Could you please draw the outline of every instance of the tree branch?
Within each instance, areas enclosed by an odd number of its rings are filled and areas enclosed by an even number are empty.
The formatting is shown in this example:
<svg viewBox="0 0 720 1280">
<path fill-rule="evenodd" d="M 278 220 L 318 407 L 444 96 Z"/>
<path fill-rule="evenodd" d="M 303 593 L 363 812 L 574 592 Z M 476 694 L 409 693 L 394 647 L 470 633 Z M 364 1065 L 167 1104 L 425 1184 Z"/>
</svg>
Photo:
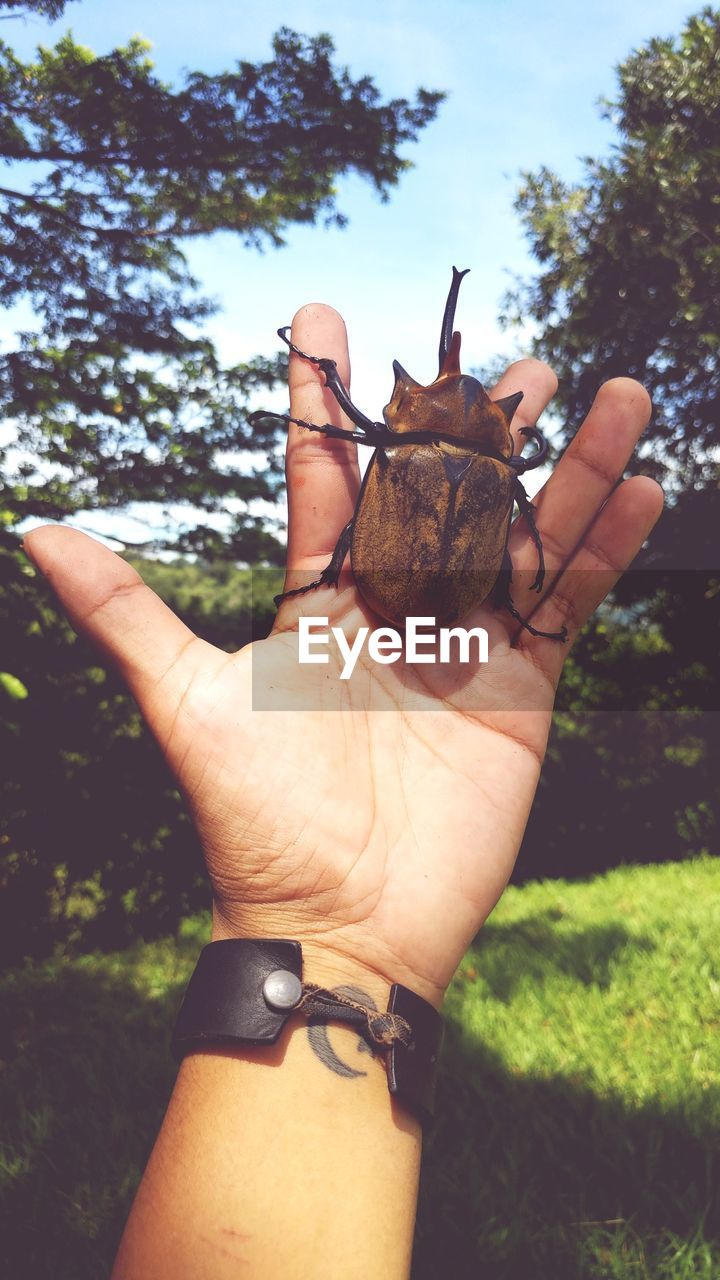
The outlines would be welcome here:
<svg viewBox="0 0 720 1280">
<path fill-rule="evenodd" d="M 174 162 L 158 157 L 146 160 L 128 153 L 110 153 L 106 150 L 94 150 L 68 151 L 61 148 L 33 149 L 4 146 L 0 142 L 0 156 L 10 160 L 31 161 L 75 162 L 98 167 L 109 167 L 124 165 L 148 171 L 179 170 L 194 168 L 208 171 L 219 170 L 225 172 L 241 168 L 237 155 L 209 158 L 202 153 L 192 156 L 184 156 Z"/>
<path fill-rule="evenodd" d="M 0 195 L 26 204 L 43 214 L 83 232 L 105 239 L 121 240 L 167 238 L 178 238 L 210 234 L 217 228 L 200 224 L 177 225 L 173 227 L 134 229 L 115 227 L 99 227 L 86 224 L 48 202 L 30 194 L 6 188 L 0 186 Z M 249 220 L 246 214 L 237 220 L 247 223 Z"/>
<path fill-rule="evenodd" d="M 0 187 L 0 195 L 26 204 L 44 214 L 74 227 L 84 232 L 102 236 L 117 237 L 126 237 L 134 234 L 126 229 L 114 228 L 99 228 L 82 223 L 71 215 L 48 202 L 30 194 L 11 189 Z"/>
</svg>

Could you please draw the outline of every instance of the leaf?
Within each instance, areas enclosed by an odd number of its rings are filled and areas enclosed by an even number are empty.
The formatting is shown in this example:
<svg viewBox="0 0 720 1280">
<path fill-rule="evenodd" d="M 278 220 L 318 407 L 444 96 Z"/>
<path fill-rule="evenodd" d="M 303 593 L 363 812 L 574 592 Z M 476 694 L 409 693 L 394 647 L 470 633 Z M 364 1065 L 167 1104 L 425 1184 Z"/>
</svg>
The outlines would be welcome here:
<svg viewBox="0 0 720 1280">
<path fill-rule="evenodd" d="M 23 700 L 29 696 L 29 691 L 20 679 L 16 676 L 7 672 L 0 672 L 0 685 L 12 700 Z"/>
</svg>

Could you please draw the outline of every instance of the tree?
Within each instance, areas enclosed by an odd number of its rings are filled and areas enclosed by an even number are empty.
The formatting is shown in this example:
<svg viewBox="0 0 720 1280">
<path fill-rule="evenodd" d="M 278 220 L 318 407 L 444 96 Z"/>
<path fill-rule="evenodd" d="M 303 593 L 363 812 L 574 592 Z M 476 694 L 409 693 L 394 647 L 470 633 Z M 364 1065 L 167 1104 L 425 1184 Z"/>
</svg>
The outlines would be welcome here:
<svg viewBox="0 0 720 1280">
<path fill-rule="evenodd" d="M 35 13 L 50 20 L 54 20 L 60 17 L 67 5 L 68 0 L 4 0 L 0 7 L 12 11 L 3 17 L 9 18 L 23 16 L 29 13 Z"/>
<path fill-rule="evenodd" d="M 539 327 L 534 350 L 554 366 L 560 378 L 559 398 L 571 429 L 587 410 L 601 381 L 623 373 L 642 380 L 652 395 L 656 413 L 650 432 L 665 478 L 692 485 L 712 479 L 713 467 L 708 451 L 720 443 L 720 203 L 717 190 L 718 143 L 720 136 L 720 11 L 706 8 L 691 18 L 678 38 L 653 39 L 630 55 L 618 68 L 618 100 L 604 104 L 604 115 L 615 124 L 620 136 L 608 159 L 586 159 L 584 180 L 570 185 L 545 167 L 526 175 L 516 203 L 540 270 L 508 299 L 505 322 L 532 319 Z"/>
<path fill-rule="evenodd" d="M 716 537 L 720 500 L 716 451 L 720 441 L 720 215 L 716 172 L 720 131 L 720 11 L 707 8 L 689 19 L 678 38 L 651 39 L 619 65 L 617 101 L 603 105 L 619 136 L 608 159 L 586 159 L 584 179 L 571 185 L 546 167 L 525 175 L 516 203 L 539 269 L 508 296 L 504 323 L 534 322 L 533 352 L 553 365 L 559 377 L 558 403 L 565 420 L 565 441 L 587 412 L 601 382 L 619 374 L 639 378 L 652 394 L 655 412 L 646 440 L 631 466 L 659 476 L 671 499 L 646 551 L 617 587 L 611 635 L 607 613 L 589 628 L 574 653 L 561 701 L 556 741 L 528 833 L 520 869 L 570 874 L 582 848 L 582 869 L 599 869 L 618 854 L 643 861 L 711 847 L 716 835 L 720 741 L 716 668 L 720 631 L 720 577 L 717 572 Z M 565 797 L 565 831 L 560 831 L 548 793 Z M 579 768 L 594 779 L 592 791 L 578 784 Z"/>
<path fill-rule="evenodd" d="M 270 420 L 250 430 L 245 417 L 246 399 L 256 387 L 269 388 L 285 369 L 279 356 L 225 369 L 201 327 L 213 308 L 199 296 L 180 247 L 186 238 L 230 229 L 247 245 L 278 244 L 291 223 L 345 223 L 336 198 L 336 179 L 351 170 L 370 180 L 384 199 L 409 165 L 398 153 L 434 117 L 442 95 L 419 89 L 414 104 L 402 98 L 384 102 L 370 76 L 356 80 L 332 63 L 333 43 L 327 35 L 308 38 L 283 27 L 273 39 L 273 59 L 212 76 L 193 71 L 177 89 L 156 78 L 145 42 L 136 39 L 100 58 L 67 36 L 26 64 L 0 41 L 0 157 L 11 167 L 0 188 L 0 306 L 30 298 L 38 326 L 20 335 L 15 349 L 0 355 L 0 407 L 16 428 L 16 439 L 0 453 L 0 471 L 4 473 L 3 520 L 11 526 L 30 515 L 59 519 L 86 509 L 120 509 L 135 501 L 181 504 L 206 512 L 235 508 L 234 526 L 222 543 L 215 529 L 192 523 L 174 544 L 188 550 L 254 561 L 277 556 L 277 543 L 246 507 L 251 498 L 275 498 L 282 479 Z M 55 16 L 65 7 L 61 0 L 29 0 L 20 7 Z M 219 460 L 242 451 L 262 454 L 258 468 Z M 14 0 L 0 0 L 0 9 L 18 10 Z"/>
</svg>

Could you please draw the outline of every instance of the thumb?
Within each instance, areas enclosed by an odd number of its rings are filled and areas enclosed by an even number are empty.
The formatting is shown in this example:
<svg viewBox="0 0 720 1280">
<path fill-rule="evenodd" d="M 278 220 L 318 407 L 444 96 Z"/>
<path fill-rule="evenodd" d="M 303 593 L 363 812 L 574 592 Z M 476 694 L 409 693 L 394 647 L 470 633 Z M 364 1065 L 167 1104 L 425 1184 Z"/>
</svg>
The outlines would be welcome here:
<svg viewBox="0 0 720 1280">
<path fill-rule="evenodd" d="M 24 538 L 23 547 L 56 594 L 71 623 L 106 655 L 122 674 L 152 727 L 162 733 L 163 719 L 169 726 L 176 710 L 177 699 L 186 688 L 206 645 L 145 585 L 137 571 L 96 540 L 68 527 L 45 526 L 32 531 Z"/>
</svg>

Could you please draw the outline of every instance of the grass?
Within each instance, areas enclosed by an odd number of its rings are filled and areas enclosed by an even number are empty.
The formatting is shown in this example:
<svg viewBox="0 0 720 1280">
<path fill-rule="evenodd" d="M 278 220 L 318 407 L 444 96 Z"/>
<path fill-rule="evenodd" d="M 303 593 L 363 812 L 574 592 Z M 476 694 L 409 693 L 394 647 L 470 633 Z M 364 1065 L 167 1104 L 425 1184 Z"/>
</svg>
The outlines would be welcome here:
<svg viewBox="0 0 720 1280">
<path fill-rule="evenodd" d="M 448 996 L 449 1037 L 441 1081 L 440 1119 L 426 1153 L 414 1273 L 416 1280 L 439 1276 L 452 1258 L 452 1277 L 530 1280 L 715 1280 L 720 1274 L 720 1202 L 718 1196 L 720 1108 L 719 997 L 720 993 L 720 861 L 704 860 L 644 868 L 623 868 L 587 883 L 545 882 L 510 891 L 466 958 Z"/>
<path fill-rule="evenodd" d="M 466 957 L 449 993 L 437 1120 L 425 1150 L 412 1280 L 716 1280 L 720 1273 L 720 1048 L 720 862 L 707 858 L 655 867 L 622 868 L 588 882 L 551 881 L 510 889 Z M 175 1070 L 167 1046 L 172 1019 L 207 928 L 207 919 L 187 921 L 178 937 L 117 954 L 56 960 L 13 972 L 2 981 L 3 1037 L 0 1085 L 5 1134 L 0 1180 L 3 1196 L 0 1271 L 14 1280 L 97 1280 L 107 1274 L 136 1184 L 171 1090 Z"/>
</svg>

